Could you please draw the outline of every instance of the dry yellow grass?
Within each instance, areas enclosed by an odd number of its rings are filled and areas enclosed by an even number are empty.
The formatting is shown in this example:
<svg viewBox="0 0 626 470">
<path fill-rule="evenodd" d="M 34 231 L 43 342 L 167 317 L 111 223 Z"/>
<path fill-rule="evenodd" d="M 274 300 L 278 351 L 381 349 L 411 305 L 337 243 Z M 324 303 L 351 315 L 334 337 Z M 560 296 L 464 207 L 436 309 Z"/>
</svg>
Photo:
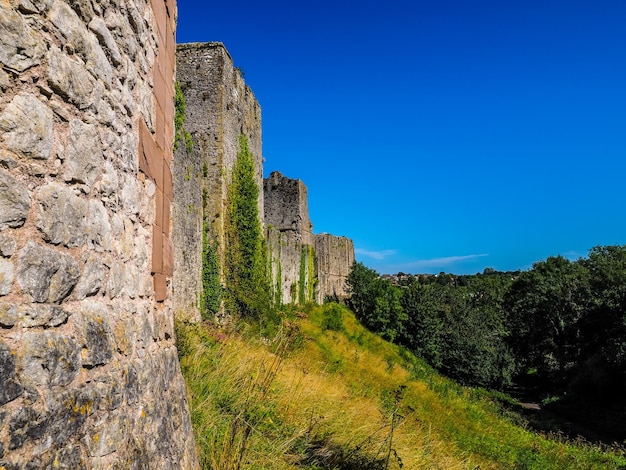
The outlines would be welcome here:
<svg viewBox="0 0 626 470">
<path fill-rule="evenodd" d="M 308 310 L 308 317 L 287 325 L 271 340 L 207 326 L 178 325 L 181 365 L 188 384 L 193 423 L 204 467 L 217 470 L 246 469 L 340 468 L 359 469 L 400 468 L 400 460 L 404 469 L 597 468 L 617 468 L 626 462 L 623 457 L 545 439 L 515 425 L 498 412 L 499 407 L 487 393 L 463 388 L 437 375 L 425 364 L 361 328 L 351 313 L 344 311 L 342 331 L 323 331 L 321 327 L 325 306 Z M 315 452 L 342 457 L 343 466 L 313 466 Z"/>
</svg>

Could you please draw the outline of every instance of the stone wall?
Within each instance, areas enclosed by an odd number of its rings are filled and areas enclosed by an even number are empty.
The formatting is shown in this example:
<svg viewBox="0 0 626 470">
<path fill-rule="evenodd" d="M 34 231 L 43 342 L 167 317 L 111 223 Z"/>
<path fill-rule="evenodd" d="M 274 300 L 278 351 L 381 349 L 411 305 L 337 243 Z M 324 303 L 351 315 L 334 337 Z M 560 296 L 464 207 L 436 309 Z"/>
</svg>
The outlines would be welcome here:
<svg viewBox="0 0 626 470">
<path fill-rule="evenodd" d="M 175 152 L 173 167 L 174 196 L 173 205 L 174 274 L 173 283 L 173 298 L 175 313 L 196 319 L 200 319 L 199 304 L 202 293 L 202 255 L 203 233 L 208 234 L 208 243 L 216 242 L 219 265 L 224 266 L 225 215 L 227 200 L 227 190 L 239 147 L 239 136 L 245 136 L 254 157 L 257 185 L 260 190 L 259 211 L 265 230 L 275 299 L 285 303 L 299 303 L 345 296 L 344 283 L 354 258 L 353 246 L 348 239 L 323 235 L 319 240 L 321 259 L 317 254 L 318 239 L 312 233 L 312 225 L 309 218 L 307 188 L 301 181 L 288 178 L 276 171 L 263 181 L 263 170 L 260 105 L 234 65 L 230 55 L 221 43 L 180 44 L 177 48 L 177 78 L 186 101 L 185 128 L 192 138 L 193 146 L 190 150 L 181 144 Z M 220 281 L 225 282 L 222 271 Z"/>
<path fill-rule="evenodd" d="M 280 172 L 274 171 L 264 181 L 264 215 L 267 228 L 266 233 L 271 270 L 272 284 L 276 296 L 284 304 L 314 301 L 315 270 L 314 265 L 314 239 L 308 209 L 308 198 L 307 189 L 302 181 L 285 177 Z"/>
<path fill-rule="evenodd" d="M 170 220 L 173 98 L 175 0 L 11 0 L 0 0 L 0 253 L 0 468 L 197 468 L 185 390 L 174 341 L 172 308 L 168 296 L 173 265 Z"/>
<path fill-rule="evenodd" d="M 327 298 L 338 299 L 345 297 L 345 282 L 354 261 L 354 249 L 351 239 L 326 234 L 312 235 L 312 225 L 309 217 L 307 188 L 302 181 L 285 177 L 280 172 L 273 172 L 264 182 L 264 213 L 267 226 L 267 238 L 270 255 L 273 286 L 283 303 L 301 303 L 312 301 L 323 303 Z"/>
<path fill-rule="evenodd" d="M 208 230 L 209 243 L 217 242 L 219 265 L 224 266 L 225 215 L 228 186 L 239 149 L 239 137 L 245 136 L 254 158 L 257 186 L 262 189 L 262 162 L 261 109 L 251 90 L 246 84 L 240 72 L 236 69 L 228 52 L 222 43 L 194 43 L 177 45 L 177 77 L 186 101 L 185 129 L 192 135 L 193 147 L 190 151 L 182 145 L 176 150 L 173 175 L 174 181 L 174 199 L 173 212 L 176 222 L 174 226 L 175 266 L 173 299 L 176 311 L 199 318 L 199 301 L 201 293 L 202 247 L 203 222 Z M 260 190 L 259 215 L 263 215 L 263 194 Z"/>
<path fill-rule="evenodd" d="M 315 297 L 318 303 L 322 303 L 327 299 L 338 299 L 345 298 L 347 294 L 345 282 L 352 266 L 355 260 L 354 247 L 352 240 L 342 236 L 337 236 L 325 234 L 315 234 L 316 272 L 317 280 Z"/>
<path fill-rule="evenodd" d="M 280 172 L 274 171 L 264 181 L 264 215 L 265 223 L 282 232 L 287 231 L 292 231 L 296 233 L 296 240 L 304 244 L 313 246 L 314 242 L 312 231 L 313 226 L 309 218 L 308 203 L 308 190 L 301 180 L 284 177 Z"/>
</svg>

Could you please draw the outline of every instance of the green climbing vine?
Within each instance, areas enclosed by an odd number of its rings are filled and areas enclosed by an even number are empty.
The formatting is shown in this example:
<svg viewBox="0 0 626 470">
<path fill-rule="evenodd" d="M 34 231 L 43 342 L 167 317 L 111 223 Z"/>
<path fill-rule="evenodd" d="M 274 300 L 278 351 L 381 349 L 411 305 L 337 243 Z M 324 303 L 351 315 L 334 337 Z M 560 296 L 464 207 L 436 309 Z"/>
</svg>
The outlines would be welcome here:
<svg viewBox="0 0 626 470">
<path fill-rule="evenodd" d="M 315 252 L 313 246 L 308 246 L 308 281 L 307 285 L 308 289 L 308 300 L 314 303 L 315 299 L 315 287 L 316 283 L 315 270 Z"/>
<path fill-rule="evenodd" d="M 186 112 L 186 104 L 183 92 L 179 82 L 175 82 L 175 88 L 174 105 L 175 109 L 174 124 L 175 129 L 174 150 L 177 150 L 181 141 L 184 141 L 186 149 L 189 153 L 193 148 L 193 141 L 190 133 L 185 130 L 184 127 Z"/>
<path fill-rule="evenodd" d="M 266 228 L 266 233 L 268 260 L 267 266 L 268 278 L 273 280 L 272 290 L 273 298 L 273 306 L 279 308 L 282 306 L 282 268 L 281 257 L 282 235 L 280 231 L 276 230 L 269 224 Z M 277 250 L 275 259 L 274 257 L 275 249 Z M 273 245 L 277 242 L 277 246 Z M 275 267 L 275 274 L 274 271 L 274 265 Z"/>
<path fill-rule="evenodd" d="M 303 304 L 314 301 L 315 295 L 315 286 L 316 278 L 315 280 L 314 249 L 312 246 L 304 245 L 306 246 L 302 246 L 301 253 L 300 268 L 298 284 L 298 303 Z"/>
<path fill-rule="evenodd" d="M 219 312 L 222 296 L 222 289 L 219 277 L 219 262 L 217 252 L 217 241 L 210 242 L 208 225 L 205 220 L 203 226 L 202 249 L 202 289 L 200 301 L 200 309 L 203 319 L 209 319 Z"/>
<path fill-rule="evenodd" d="M 254 161 L 245 136 L 240 136 L 238 156 L 233 168 L 231 183 L 228 188 L 228 200 L 226 226 L 226 253 L 225 270 L 228 308 L 232 309 L 243 316 L 258 318 L 269 309 L 271 301 L 270 281 L 267 272 L 267 255 L 265 242 L 261 229 L 258 206 L 259 190 L 255 180 L 255 168 Z"/>
<path fill-rule="evenodd" d="M 307 257 L 307 251 L 306 246 L 303 246 L 301 252 L 300 269 L 299 273 L 298 292 L 298 303 L 303 304 L 306 302 L 305 291 L 306 293 L 306 279 Z"/>
</svg>

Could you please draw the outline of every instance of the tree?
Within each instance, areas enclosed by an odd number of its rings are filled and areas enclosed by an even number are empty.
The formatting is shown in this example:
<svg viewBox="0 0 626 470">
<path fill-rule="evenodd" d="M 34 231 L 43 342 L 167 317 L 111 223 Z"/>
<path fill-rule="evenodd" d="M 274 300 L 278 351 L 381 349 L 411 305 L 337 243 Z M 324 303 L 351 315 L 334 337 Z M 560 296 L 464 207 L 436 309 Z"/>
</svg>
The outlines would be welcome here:
<svg viewBox="0 0 626 470">
<path fill-rule="evenodd" d="M 598 246 L 591 249 L 588 258 L 580 262 L 588 269 L 591 299 L 588 312 L 583 321 L 583 331 L 581 348 L 586 358 L 590 363 L 577 379 L 583 382 L 590 382 L 583 375 L 594 376 L 594 386 L 601 395 L 622 396 L 626 386 L 626 246 Z M 598 389 L 598 382 L 602 390 Z"/>
<path fill-rule="evenodd" d="M 506 300 L 508 311 L 508 326 L 511 332 L 511 344 L 521 365 L 527 370 L 536 369 L 542 377 L 563 381 L 565 373 L 576 365 L 580 355 L 579 345 L 581 321 L 588 304 L 589 292 L 588 272 L 579 262 L 571 262 L 560 255 L 534 264 L 532 269 L 521 274 L 511 287 Z"/>
<path fill-rule="evenodd" d="M 347 301 L 348 306 L 352 309 L 358 319 L 365 327 L 390 341 L 394 341 L 403 328 L 403 322 L 407 318 L 400 303 L 400 290 L 394 286 L 389 280 L 382 279 L 375 270 L 365 267 L 362 263 L 354 262 L 346 282 L 350 296 Z"/>
<path fill-rule="evenodd" d="M 422 284 L 418 282 L 412 282 L 403 292 L 401 303 L 403 309 L 407 316 L 400 342 L 416 354 L 424 359 L 434 367 L 438 368 L 442 366 L 443 332 L 443 325 L 445 317 L 445 302 L 442 291 L 437 284 Z"/>
<path fill-rule="evenodd" d="M 267 261 L 265 244 L 260 225 L 258 206 L 259 190 L 255 180 L 255 170 L 254 161 L 245 136 L 239 138 L 239 150 L 232 174 L 232 180 L 228 189 L 228 202 L 226 240 L 226 271 L 227 281 L 226 286 L 233 308 L 243 315 L 258 318 L 270 308 L 270 282 L 266 271 Z"/>
</svg>

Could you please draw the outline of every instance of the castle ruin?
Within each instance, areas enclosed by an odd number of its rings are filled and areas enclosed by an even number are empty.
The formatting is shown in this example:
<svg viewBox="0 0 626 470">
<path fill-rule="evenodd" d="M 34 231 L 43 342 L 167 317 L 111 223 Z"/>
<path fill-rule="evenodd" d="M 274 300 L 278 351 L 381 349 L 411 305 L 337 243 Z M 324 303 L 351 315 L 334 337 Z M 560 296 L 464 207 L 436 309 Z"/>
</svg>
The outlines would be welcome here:
<svg viewBox="0 0 626 470">
<path fill-rule="evenodd" d="M 192 148 L 178 147 L 174 161 L 173 231 L 175 258 L 173 299 L 175 311 L 198 319 L 200 314 L 203 235 L 216 244 L 218 261 L 224 266 L 225 215 L 228 187 L 237 155 L 240 136 L 244 136 L 254 157 L 256 183 L 259 188 L 259 222 L 265 229 L 270 265 L 270 274 L 274 297 L 282 303 L 322 302 L 328 298 L 341 298 L 345 296 L 345 281 L 354 259 L 354 247 L 349 239 L 326 234 L 314 236 L 309 218 L 307 188 L 301 181 L 287 178 L 276 171 L 263 180 L 261 128 L 261 109 L 251 90 L 245 83 L 222 43 L 194 43 L 177 45 L 177 79 L 184 94 L 186 105 L 185 129 L 190 133 L 193 143 Z"/>
<path fill-rule="evenodd" d="M 175 46 L 176 6 L 174 0 L 0 0 L 0 291 L 0 469 L 70 468 L 75 469 L 198 468 L 190 417 L 175 343 L 174 316 L 197 321 L 201 282 L 203 237 L 208 226 L 222 265 L 226 191 L 241 136 L 245 136 L 254 159 L 261 217 L 268 206 L 268 242 L 273 248 L 272 267 L 283 302 L 318 300 L 342 292 L 342 282 L 355 255 L 348 239 L 311 234 L 304 184 L 273 174 L 274 188 L 295 186 L 297 200 L 280 202 L 278 191 L 263 192 L 260 107 L 221 43 Z M 191 149 L 182 144 L 174 153 L 175 69 L 187 102 L 186 127 L 194 144 Z"/>
</svg>

